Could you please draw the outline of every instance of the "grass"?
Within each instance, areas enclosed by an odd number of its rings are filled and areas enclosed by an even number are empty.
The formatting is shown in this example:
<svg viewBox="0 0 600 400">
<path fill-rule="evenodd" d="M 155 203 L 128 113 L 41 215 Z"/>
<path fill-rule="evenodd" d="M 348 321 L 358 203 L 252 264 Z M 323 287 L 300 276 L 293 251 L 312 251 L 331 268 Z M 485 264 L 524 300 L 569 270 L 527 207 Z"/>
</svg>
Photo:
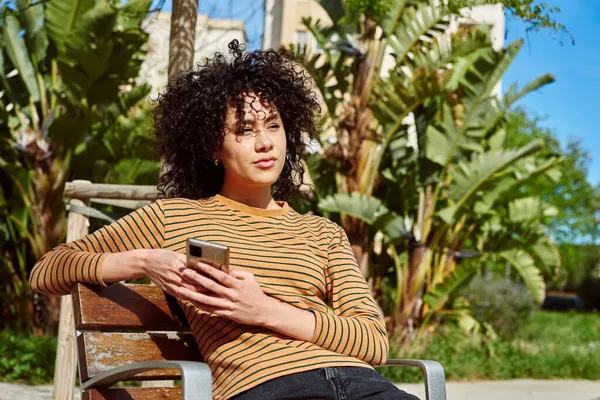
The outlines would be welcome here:
<svg viewBox="0 0 600 400">
<path fill-rule="evenodd" d="M 456 328 L 443 327 L 417 345 L 418 350 L 409 354 L 400 354 L 401 358 L 433 359 L 441 362 L 445 369 L 447 380 L 495 380 L 524 378 L 547 379 L 600 379 L 600 314 L 555 313 L 538 311 L 512 340 L 499 339 L 482 342 L 468 337 Z M 385 368 L 379 370 L 389 379 L 399 382 L 417 382 L 422 380 L 419 369 L 403 367 Z"/>
<path fill-rule="evenodd" d="M 434 334 L 421 341 L 417 346 L 419 350 L 392 358 L 415 358 L 436 360 L 442 363 L 448 380 L 491 380 L 525 378 L 550 379 L 554 378 L 585 379 L 600 380 L 600 314 L 555 313 L 539 311 L 535 313 L 531 319 L 512 340 L 498 339 L 486 342 L 479 342 L 468 337 L 455 327 L 443 326 Z M 49 383 L 53 378 L 56 346 L 56 337 L 19 336 L 5 331 L 0 332 L 0 380 L 14 382 L 34 384 Z M 379 370 L 394 382 L 418 382 L 422 380 L 420 370 L 416 368 L 400 367 L 386 367 Z"/>
</svg>

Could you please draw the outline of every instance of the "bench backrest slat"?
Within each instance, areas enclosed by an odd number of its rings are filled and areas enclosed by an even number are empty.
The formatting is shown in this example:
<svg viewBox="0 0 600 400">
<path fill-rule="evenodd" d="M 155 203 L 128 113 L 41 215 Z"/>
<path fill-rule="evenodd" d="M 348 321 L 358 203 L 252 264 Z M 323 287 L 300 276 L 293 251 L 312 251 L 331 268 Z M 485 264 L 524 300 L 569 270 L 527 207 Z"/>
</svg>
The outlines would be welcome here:
<svg viewBox="0 0 600 400">
<path fill-rule="evenodd" d="M 118 283 L 107 287 L 77 284 L 73 292 L 73 300 L 75 315 L 76 329 L 80 331 L 87 330 L 120 331 L 189 331 L 189 326 L 185 317 L 176 300 L 170 296 L 166 296 L 164 292 L 156 286 L 141 284 L 124 284 Z"/>
<path fill-rule="evenodd" d="M 98 389 L 94 389 L 84 392 L 82 396 L 82 400 L 130 400 L 134 399 L 155 400 L 178 400 L 182 399 L 182 392 L 181 387 L 149 387 L 145 388 L 120 388 Z"/>
<path fill-rule="evenodd" d="M 109 370 L 115 367 L 126 365 L 134 362 L 147 361 L 181 360 L 188 361 L 195 361 L 202 360 L 192 334 L 171 332 L 157 333 L 129 333 L 107 332 L 82 332 L 77 339 L 77 343 L 80 354 L 85 354 L 85 360 L 80 360 L 80 367 L 81 379 L 85 381 L 99 373 Z M 138 375 L 134 380 L 162 379 L 179 379 L 180 375 L 179 370 L 156 370 Z"/>
<path fill-rule="evenodd" d="M 174 297 L 168 296 L 158 287 L 153 285 L 116 283 L 108 287 L 93 285 L 77 284 L 72 293 L 76 330 L 78 331 L 77 344 L 81 379 L 85 382 L 99 373 L 115 367 L 141 361 L 183 360 L 198 361 L 202 359 L 184 314 Z M 180 379 L 180 372 L 176 370 L 160 370 L 141 374 L 132 380 L 159 380 Z"/>
</svg>

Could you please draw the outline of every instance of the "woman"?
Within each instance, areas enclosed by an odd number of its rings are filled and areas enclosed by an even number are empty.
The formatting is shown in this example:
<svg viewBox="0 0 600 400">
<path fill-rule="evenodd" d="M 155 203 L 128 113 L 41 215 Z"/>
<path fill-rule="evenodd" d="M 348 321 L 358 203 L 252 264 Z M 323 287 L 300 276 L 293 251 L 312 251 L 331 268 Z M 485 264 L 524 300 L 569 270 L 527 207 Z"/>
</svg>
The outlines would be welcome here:
<svg viewBox="0 0 600 400">
<path fill-rule="evenodd" d="M 234 41 L 230 43 L 231 61 L 218 54 L 204 65 L 170 83 L 159 99 L 155 114 L 155 132 L 158 152 L 166 167 L 158 180 L 163 199 L 136 211 L 82 239 L 53 249 L 36 264 L 29 279 L 34 290 L 57 295 L 68 294 L 76 281 L 102 285 L 146 276 L 167 293 L 179 299 L 200 349 L 213 374 L 213 395 L 215 399 L 414 399 L 380 376 L 370 365 L 384 363 L 389 349 L 384 323 L 357 266 L 344 231 L 326 218 L 298 214 L 284 201 L 299 190 L 303 169 L 300 161 L 305 150 L 304 140 L 317 134 L 318 100 L 304 71 L 287 55 L 270 50 L 244 53 L 245 47 Z M 186 265 L 185 241 L 191 237 L 230 246 L 230 274 L 200 263 L 197 272 Z M 328 303 L 334 311 L 328 314 Z"/>
</svg>

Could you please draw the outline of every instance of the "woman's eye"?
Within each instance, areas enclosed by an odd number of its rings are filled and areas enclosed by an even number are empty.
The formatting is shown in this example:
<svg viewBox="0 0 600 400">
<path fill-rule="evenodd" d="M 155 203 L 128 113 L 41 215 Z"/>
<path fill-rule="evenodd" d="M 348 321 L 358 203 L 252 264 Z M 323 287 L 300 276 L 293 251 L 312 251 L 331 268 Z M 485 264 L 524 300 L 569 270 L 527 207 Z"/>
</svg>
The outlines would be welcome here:
<svg viewBox="0 0 600 400">
<path fill-rule="evenodd" d="M 278 124 L 274 124 L 270 126 L 269 125 L 269 129 L 278 129 L 280 126 Z"/>
</svg>

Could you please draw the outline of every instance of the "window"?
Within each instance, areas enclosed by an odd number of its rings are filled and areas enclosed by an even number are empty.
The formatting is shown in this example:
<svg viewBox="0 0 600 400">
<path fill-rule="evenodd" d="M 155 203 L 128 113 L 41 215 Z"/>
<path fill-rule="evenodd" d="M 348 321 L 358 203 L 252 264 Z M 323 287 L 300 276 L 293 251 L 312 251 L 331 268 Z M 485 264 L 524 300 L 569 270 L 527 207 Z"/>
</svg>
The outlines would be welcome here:
<svg viewBox="0 0 600 400">
<path fill-rule="evenodd" d="M 308 33 L 305 31 L 296 31 L 294 35 L 294 44 L 300 47 L 304 47 L 307 45 L 308 39 Z"/>
<path fill-rule="evenodd" d="M 313 52 L 319 54 L 323 52 L 323 50 L 320 46 L 318 41 L 317 41 L 315 37 L 313 40 Z"/>
</svg>

